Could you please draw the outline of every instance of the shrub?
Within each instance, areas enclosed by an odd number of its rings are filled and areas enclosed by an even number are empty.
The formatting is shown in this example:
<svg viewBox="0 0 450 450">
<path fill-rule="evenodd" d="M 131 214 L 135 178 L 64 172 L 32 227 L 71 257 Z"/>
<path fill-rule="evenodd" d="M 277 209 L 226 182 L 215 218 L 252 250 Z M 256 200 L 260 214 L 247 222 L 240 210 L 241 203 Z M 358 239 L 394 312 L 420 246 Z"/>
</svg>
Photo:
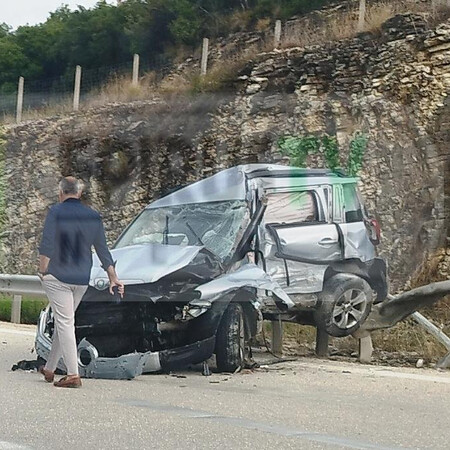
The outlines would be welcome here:
<svg viewBox="0 0 450 450">
<path fill-rule="evenodd" d="M 240 71 L 241 72 L 252 56 L 249 52 L 244 53 L 238 54 L 226 60 L 222 60 L 217 62 L 208 70 L 207 74 L 203 76 L 198 73 L 192 74 L 189 78 L 192 93 L 202 93 L 222 91 L 231 85 L 236 79 Z"/>
<path fill-rule="evenodd" d="M 22 298 L 21 317 L 21 323 L 26 324 L 36 324 L 38 320 L 41 311 L 47 306 L 48 302 L 47 300 L 39 298 Z M 12 299 L 2 296 L 0 298 L 0 320 L 5 321 L 10 321 L 11 315 Z"/>
</svg>

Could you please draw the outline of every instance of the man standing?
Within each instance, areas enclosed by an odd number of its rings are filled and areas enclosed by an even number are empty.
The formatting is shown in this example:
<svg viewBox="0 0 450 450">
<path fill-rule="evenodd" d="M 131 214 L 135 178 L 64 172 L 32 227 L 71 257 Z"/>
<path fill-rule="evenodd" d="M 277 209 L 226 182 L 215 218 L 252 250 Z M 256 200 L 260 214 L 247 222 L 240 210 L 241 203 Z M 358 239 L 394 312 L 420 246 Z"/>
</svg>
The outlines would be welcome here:
<svg viewBox="0 0 450 450">
<path fill-rule="evenodd" d="M 50 209 L 46 218 L 39 253 L 39 273 L 53 312 L 55 325 L 52 346 L 47 363 L 39 369 L 47 382 L 53 382 L 58 361 L 62 357 L 67 369 L 67 375 L 53 384 L 58 387 L 81 387 L 81 381 L 78 370 L 77 348 L 75 334 L 75 312 L 88 286 L 92 264 L 92 245 L 110 279 L 110 293 L 113 294 L 113 288 L 117 287 L 119 294 L 123 297 L 124 285 L 118 279 L 114 266 L 114 262 L 107 246 L 102 220 L 99 214 L 81 203 L 82 183 L 73 177 L 65 177 L 59 184 L 59 202 Z"/>
</svg>

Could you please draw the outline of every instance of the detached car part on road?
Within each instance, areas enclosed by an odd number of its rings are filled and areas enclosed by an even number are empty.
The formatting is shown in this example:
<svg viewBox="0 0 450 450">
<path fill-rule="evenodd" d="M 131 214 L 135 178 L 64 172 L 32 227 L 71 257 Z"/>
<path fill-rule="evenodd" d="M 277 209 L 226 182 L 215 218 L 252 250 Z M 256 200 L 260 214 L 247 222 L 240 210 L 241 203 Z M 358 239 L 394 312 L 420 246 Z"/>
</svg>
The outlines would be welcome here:
<svg viewBox="0 0 450 450">
<path fill-rule="evenodd" d="M 170 371 L 207 360 L 215 352 L 219 371 L 234 371 L 243 365 L 248 345 L 258 332 L 264 318 L 314 325 L 323 329 L 333 336 L 345 336 L 354 333 L 365 320 L 374 301 L 382 301 L 387 295 L 387 270 L 385 262 L 374 254 L 380 235 L 378 224 L 367 215 L 356 187 L 357 180 L 338 172 L 299 169 L 276 165 L 254 164 L 231 168 L 179 190 L 150 204 L 127 228 L 118 239 L 112 251 L 119 277 L 126 285 L 126 295 L 121 301 L 108 293 L 108 279 L 95 256 L 89 287 L 76 314 L 76 332 L 79 345 L 79 365 L 82 376 L 104 378 L 131 378 L 143 372 Z M 51 310 L 47 309 L 40 317 L 36 342 L 37 354 L 45 360 L 50 349 L 53 326 Z"/>
</svg>

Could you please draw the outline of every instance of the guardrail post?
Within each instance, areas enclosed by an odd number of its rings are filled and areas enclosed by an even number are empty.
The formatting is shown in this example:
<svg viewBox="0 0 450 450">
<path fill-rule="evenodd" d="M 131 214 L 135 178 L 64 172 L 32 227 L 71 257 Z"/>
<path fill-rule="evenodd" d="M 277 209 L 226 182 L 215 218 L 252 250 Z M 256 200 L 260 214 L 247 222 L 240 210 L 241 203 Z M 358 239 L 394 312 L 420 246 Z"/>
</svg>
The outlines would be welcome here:
<svg viewBox="0 0 450 450">
<path fill-rule="evenodd" d="M 272 352 L 276 355 L 282 355 L 283 351 L 282 340 L 283 342 L 283 332 L 282 323 L 280 319 L 280 318 L 277 320 L 271 321 L 272 329 L 272 338 L 271 342 L 272 346 Z"/>
<path fill-rule="evenodd" d="M 372 359 L 373 350 L 373 346 L 372 339 L 370 334 L 366 335 L 368 336 L 359 337 L 359 361 L 362 363 L 370 363 Z"/>
<path fill-rule="evenodd" d="M 316 328 L 316 346 L 315 351 L 317 356 L 323 357 L 328 356 L 329 335 L 326 331 L 320 328 Z"/>
<path fill-rule="evenodd" d="M 358 340 L 358 360 L 362 363 L 370 363 L 372 359 L 373 350 L 373 346 L 372 339 L 370 332 L 363 330 L 359 329 L 351 335 Z"/>
<path fill-rule="evenodd" d="M 11 322 L 14 323 L 19 324 L 21 319 L 21 311 L 22 295 L 14 295 L 12 304 L 11 313 Z"/>
</svg>

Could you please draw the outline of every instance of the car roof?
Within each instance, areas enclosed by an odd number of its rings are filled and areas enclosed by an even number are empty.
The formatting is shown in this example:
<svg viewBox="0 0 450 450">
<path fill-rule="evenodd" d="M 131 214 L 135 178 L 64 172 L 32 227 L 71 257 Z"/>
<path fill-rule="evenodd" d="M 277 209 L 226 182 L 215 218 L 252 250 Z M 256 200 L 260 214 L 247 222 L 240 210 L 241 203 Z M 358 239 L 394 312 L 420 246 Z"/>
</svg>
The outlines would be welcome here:
<svg viewBox="0 0 450 450">
<path fill-rule="evenodd" d="M 287 176 L 298 177 L 319 177 L 328 176 L 342 178 L 346 177 L 345 173 L 339 169 L 335 171 L 328 169 L 317 169 L 301 168 L 276 164 L 250 164 L 237 166 L 235 167 L 242 170 L 247 174 L 250 179 L 260 177 L 275 177 L 279 176 L 283 177 Z"/>
<path fill-rule="evenodd" d="M 150 209 L 186 204 L 238 200 L 245 200 L 247 196 L 247 186 L 249 180 L 254 180 L 257 184 L 259 179 L 265 181 L 264 185 L 268 187 L 275 187 L 287 185 L 291 187 L 301 187 L 322 184 L 339 184 L 356 183 L 359 179 L 346 176 L 342 170 L 332 171 L 328 169 L 309 169 L 286 166 L 278 164 L 249 164 L 235 166 L 221 171 L 209 177 L 184 187 L 153 202 L 146 207 Z"/>
</svg>

